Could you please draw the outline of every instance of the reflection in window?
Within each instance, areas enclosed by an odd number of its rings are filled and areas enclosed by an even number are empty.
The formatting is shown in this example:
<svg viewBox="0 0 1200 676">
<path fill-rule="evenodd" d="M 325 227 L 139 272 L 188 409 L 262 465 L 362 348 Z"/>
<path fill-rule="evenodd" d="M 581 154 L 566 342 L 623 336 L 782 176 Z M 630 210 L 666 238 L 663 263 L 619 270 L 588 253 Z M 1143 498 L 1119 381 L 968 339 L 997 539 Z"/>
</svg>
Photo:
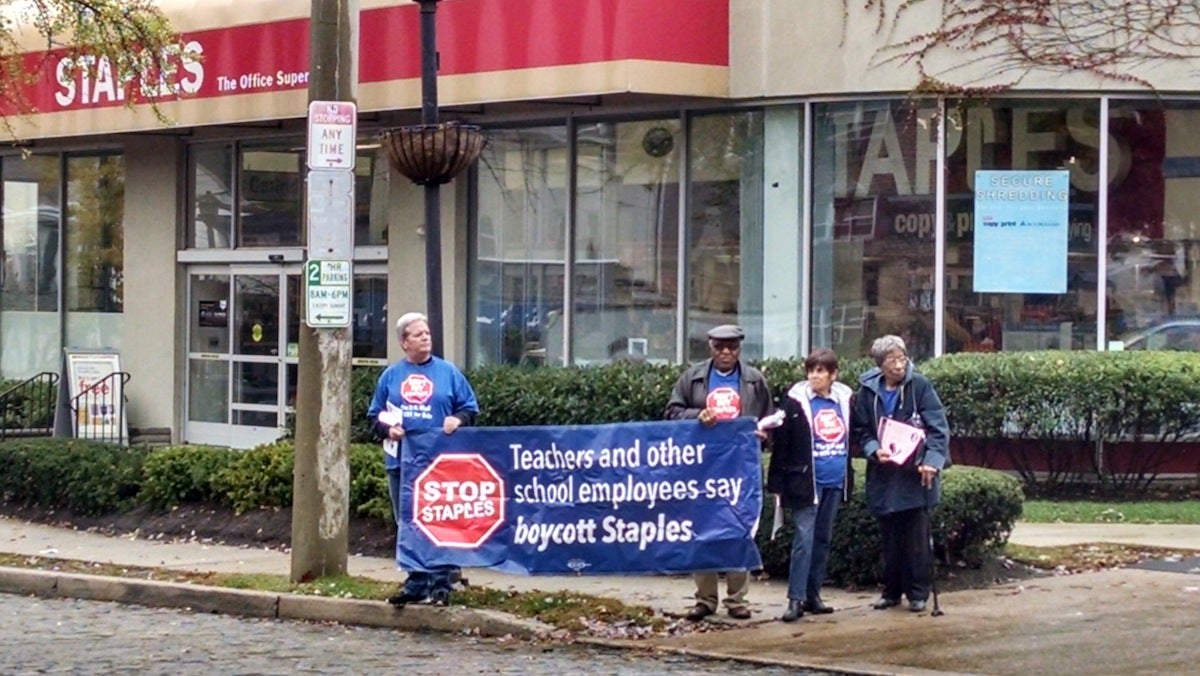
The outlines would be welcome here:
<svg viewBox="0 0 1200 676">
<path fill-rule="evenodd" d="M 687 361 L 696 361 L 710 357 L 705 334 L 712 326 L 729 323 L 744 325 L 748 335 L 742 353 L 744 358 L 761 357 L 762 239 L 762 120 L 760 112 L 710 115 L 693 118 L 690 128 L 689 159 L 689 216 L 687 233 L 689 284 Z"/>
<path fill-rule="evenodd" d="M 946 129 L 946 283 L 945 352 L 971 351 L 1059 349 L 1093 349 L 1096 343 L 1097 271 L 1096 203 L 1099 180 L 1098 145 L 1098 109 L 1095 103 L 994 102 L 990 105 L 949 106 Z M 1067 293 L 977 293 L 973 291 L 974 263 L 974 176 L 979 169 L 1022 170 L 1070 170 Z"/>
<path fill-rule="evenodd" d="M 188 246 L 199 249 L 218 249 L 229 248 L 232 243 L 233 211 L 232 207 L 233 193 L 233 149 L 230 144 L 193 147 L 190 158 L 190 187 L 193 203 L 191 228 L 188 234 Z"/>
<path fill-rule="evenodd" d="M 190 148 L 188 162 L 190 211 L 192 215 L 187 236 L 187 246 L 196 249 L 226 249 L 232 247 L 267 247 L 296 246 L 302 244 L 305 167 L 303 149 L 299 140 L 290 141 L 195 144 Z M 354 172 L 355 198 L 353 225 L 354 245 L 386 245 L 389 170 L 387 162 L 378 144 L 363 144 L 357 154 Z"/>
<path fill-rule="evenodd" d="M 573 353 L 576 363 L 591 363 L 622 359 L 675 361 L 676 338 L 678 210 L 682 134 L 678 119 L 583 125 L 578 130 L 576 217 L 573 288 Z"/>
<path fill-rule="evenodd" d="M 1200 257 L 1200 228 L 1195 215 L 1200 212 L 1200 175 L 1194 149 L 1200 136 L 1200 110 L 1190 103 L 1147 101 L 1113 105 L 1109 118 L 1108 250 L 1106 331 L 1108 341 L 1124 341 L 1133 349 L 1200 349 L 1198 322 L 1175 323 L 1200 316 L 1200 277 L 1195 273 Z"/>
<path fill-rule="evenodd" d="M 493 131 L 479 163 L 478 213 L 475 249 L 473 335 L 471 363 L 562 363 L 563 326 L 560 320 L 564 299 L 565 243 L 568 173 L 566 128 L 562 127 Z"/>
<path fill-rule="evenodd" d="M 392 333 L 389 328 L 386 308 L 387 302 L 387 279 L 385 274 L 356 274 L 354 278 L 353 299 L 353 358 L 387 359 L 387 340 Z"/>
<path fill-rule="evenodd" d="M 900 334 L 915 357 L 930 357 L 934 352 L 935 179 L 937 150 L 934 103 L 914 110 L 910 102 L 878 101 L 815 106 L 812 279 L 812 346 L 830 346 L 847 359 L 866 354 L 872 340 L 882 334 Z"/>
<path fill-rule="evenodd" d="M 60 342 L 58 314 L 58 268 L 60 232 L 60 181 L 58 156 L 32 155 L 27 157 L 11 156 L 0 158 L 0 177 L 3 181 L 3 210 L 0 214 L 0 230 L 3 234 L 3 268 L 0 275 L 0 378 L 24 378 L 42 371 L 57 371 Z"/>
<path fill-rule="evenodd" d="M 123 271 L 124 162 L 121 155 L 75 156 L 67 158 L 66 275 L 67 344 L 73 347 L 101 348 L 119 348 L 123 305 Z"/>
<path fill-rule="evenodd" d="M 240 227 L 238 240 L 240 246 L 292 246 L 300 244 L 304 179 L 302 157 L 300 150 L 284 146 L 261 146 L 244 148 L 241 153 L 239 184 Z"/>
</svg>

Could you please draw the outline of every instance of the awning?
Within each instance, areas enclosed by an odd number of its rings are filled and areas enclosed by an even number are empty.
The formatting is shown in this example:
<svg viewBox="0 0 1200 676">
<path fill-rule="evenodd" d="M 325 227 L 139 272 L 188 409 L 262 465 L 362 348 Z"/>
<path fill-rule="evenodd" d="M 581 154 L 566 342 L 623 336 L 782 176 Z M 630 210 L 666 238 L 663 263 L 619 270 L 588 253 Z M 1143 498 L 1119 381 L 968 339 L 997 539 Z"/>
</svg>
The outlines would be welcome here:
<svg viewBox="0 0 1200 676">
<path fill-rule="evenodd" d="M 445 0 L 438 5 L 437 24 L 440 58 L 439 103 L 446 106 L 625 93 L 713 97 L 728 97 L 729 0 Z M 188 52 L 179 62 L 178 92 L 165 86 L 151 91 L 171 126 L 184 127 L 303 117 L 306 113 L 309 57 L 309 0 L 208 0 L 202 3 L 166 0 L 160 3 L 184 38 Z M 127 90 L 102 62 L 93 75 L 72 74 L 61 52 L 26 53 L 27 69 L 41 74 L 26 92 L 36 112 L 12 119 L 19 138 L 28 139 L 163 129 L 148 103 L 127 107 Z M 360 1 L 358 104 L 361 112 L 420 108 L 419 7 L 414 2 Z"/>
</svg>

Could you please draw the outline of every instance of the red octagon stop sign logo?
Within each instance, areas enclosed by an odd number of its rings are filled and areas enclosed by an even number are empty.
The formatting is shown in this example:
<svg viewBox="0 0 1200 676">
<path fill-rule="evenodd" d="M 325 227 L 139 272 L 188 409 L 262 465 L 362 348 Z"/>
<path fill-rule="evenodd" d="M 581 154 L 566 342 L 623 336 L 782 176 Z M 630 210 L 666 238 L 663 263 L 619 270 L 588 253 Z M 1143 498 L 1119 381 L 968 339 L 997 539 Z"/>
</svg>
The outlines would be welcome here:
<svg viewBox="0 0 1200 676">
<path fill-rule="evenodd" d="M 436 545 L 444 547 L 470 549 L 479 547 L 504 521 L 504 481 L 479 453 L 441 454 L 417 478 L 414 487 L 414 522 Z"/>
</svg>

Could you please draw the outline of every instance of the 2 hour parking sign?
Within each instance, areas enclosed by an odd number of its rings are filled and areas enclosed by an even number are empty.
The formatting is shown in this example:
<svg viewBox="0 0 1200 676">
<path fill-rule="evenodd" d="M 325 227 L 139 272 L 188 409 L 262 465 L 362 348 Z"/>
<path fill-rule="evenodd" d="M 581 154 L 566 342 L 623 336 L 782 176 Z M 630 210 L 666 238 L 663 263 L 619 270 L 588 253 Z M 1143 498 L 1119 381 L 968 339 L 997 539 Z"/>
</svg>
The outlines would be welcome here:
<svg viewBox="0 0 1200 676">
<path fill-rule="evenodd" d="M 305 267 L 306 312 L 305 323 L 312 328 L 342 328 L 350 326 L 352 310 L 351 291 L 352 278 L 350 261 L 318 260 L 308 260 Z"/>
</svg>

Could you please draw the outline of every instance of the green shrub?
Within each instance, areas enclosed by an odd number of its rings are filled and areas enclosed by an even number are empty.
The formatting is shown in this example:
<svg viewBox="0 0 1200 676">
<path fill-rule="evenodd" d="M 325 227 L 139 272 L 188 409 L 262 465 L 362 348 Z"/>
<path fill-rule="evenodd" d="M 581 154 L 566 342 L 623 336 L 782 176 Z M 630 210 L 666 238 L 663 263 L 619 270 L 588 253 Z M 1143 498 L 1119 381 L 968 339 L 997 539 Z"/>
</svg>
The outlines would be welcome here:
<svg viewBox="0 0 1200 676">
<path fill-rule="evenodd" d="M 218 472 L 212 479 L 212 485 L 225 503 L 229 505 L 239 514 L 247 510 L 262 507 L 288 507 L 292 505 L 294 461 L 294 445 L 289 441 L 278 441 L 240 452 L 231 464 Z"/>
<path fill-rule="evenodd" d="M 11 392 L 9 390 L 23 384 L 24 380 L 0 380 L 0 392 L 7 393 L 4 405 L 0 410 L 0 428 L 6 429 L 49 428 L 53 426 L 54 413 L 57 402 L 57 387 L 39 379 Z"/>
<path fill-rule="evenodd" d="M 935 542 L 940 559 L 972 565 L 979 565 L 985 556 L 1002 548 L 1021 513 L 1023 498 L 1019 482 L 1011 476 L 985 469 L 957 466 L 944 471 L 942 499 L 931 515 Z M 864 491 L 865 461 L 855 459 L 857 483 L 851 500 L 841 506 L 833 535 L 827 573 L 829 578 L 839 585 L 873 586 L 879 581 L 882 571 L 881 547 L 876 519 L 867 510 Z M 773 541 L 770 537 L 774 508 L 772 496 L 767 495 L 757 537 L 764 568 L 771 576 L 787 579 L 793 530 L 788 520 Z"/>
<path fill-rule="evenodd" d="M 142 447 L 129 448 L 81 440 L 43 439 L 12 440 L 0 445 L 0 465 L 5 469 L 0 476 L 0 490 L 5 498 L 20 504 L 70 509 L 81 514 L 94 515 L 118 511 L 131 505 L 142 479 L 142 466 L 147 450 Z"/>
<path fill-rule="evenodd" d="M 489 366 L 474 370 L 468 376 L 479 400 L 481 412 L 477 424 L 488 426 L 591 424 L 661 419 L 672 388 L 681 371 L 679 366 L 626 362 L 618 362 L 604 367 L 558 367 L 536 368 L 505 366 Z"/>
<path fill-rule="evenodd" d="M 196 446 L 179 446 L 157 449 L 148 455 L 143 466 L 144 478 L 138 496 L 139 502 L 160 508 L 172 507 L 187 503 L 202 502 L 221 498 L 220 493 L 213 483 L 215 476 L 235 463 L 238 457 L 238 451 L 220 447 Z"/>
<path fill-rule="evenodd" d="M 354 512 L 361 516 L 380 519 L 389 524 L 394 523 L 383 460 L 383 452 L 378 444 L 353 444 L 350 448 L 349 458 L 350 472 L 350 504 Z"/>
<path fill-rule="evenodd" d="M 946 406 L 952 436 L 969 445 L 984 464 L 1002 460 L 1018 472 L 1027 485 L 1068 483 L 1097 479 L 1133 489 L 1145 489 L 1176 451 L 1171 442 L 1200 440 L 1200 353 L 1174 352 L 1124 352 L 1046 351 L 1038 352 L 947 355 L 922 365 Z M 1133 443 L 1136 448 L 1127 467 L 1099 461 L 1097 443 Z M 1044 444 L 999 444 L 1001 439 L 1018 439 L 1049 442 Z"/>
</svg>

